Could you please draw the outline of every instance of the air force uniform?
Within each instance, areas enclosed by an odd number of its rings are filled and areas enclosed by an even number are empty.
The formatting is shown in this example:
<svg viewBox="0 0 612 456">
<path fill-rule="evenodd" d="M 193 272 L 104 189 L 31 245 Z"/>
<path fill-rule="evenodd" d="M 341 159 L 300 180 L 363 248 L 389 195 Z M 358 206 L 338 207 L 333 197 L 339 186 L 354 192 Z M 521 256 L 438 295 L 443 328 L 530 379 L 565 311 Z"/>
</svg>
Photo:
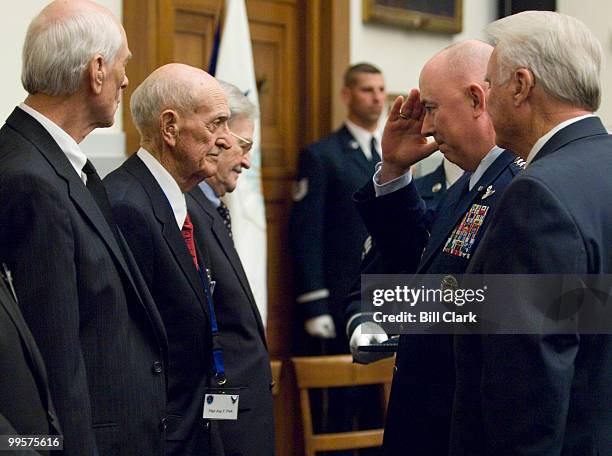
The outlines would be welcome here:
<svg viewBox="0 0 612 456">
<path fill-rule="evenodd" d="M 452 274 L 464 273 L 472 256 L 489 224 L 501 195 L 514 176 L 523 168 L 524 162 L 511 153 L 496 147 L 490 151 L 473 174 L 465 173 L 447 192 L 435 211 L 427 210 L 414 182 L 383 196 L 376 197 L 372 181 L 355 194 L 356 205 L 368 229 L 383 255 L 387 273 Z M 396 362 L 396 372 L 394 377 L 385 429 L 384 450 L 388 455 L 402 454 L 409 444 L 413 455 L 439 455 L 448 453 L 449 432 L 455 381 L 453 338 L 449 335 L 401 335 Z"/>
<path fill-rule="evenodd" d="M 296 299 L 304 319 L 329 314 L 333 317 L 337 328 L 343 327 L 343 299 L 349 291 L 353 280 L 359 270 L 362 248 L 368 234 L 352 201 L 352 194 L 372 178 L 379 155 L 376 149 L 380 147 L 378 142 L 373 153 L 371 149 L 364 151 L 349 128 L 354 128 L 349 123 L 319 142 L 307 147 L 300 155 L 299 172 L 294 187 L 294 201 L 290 229 L 291 245 L 294 262 Z M 337 353 L 346 352 L 346 341 L 340 336 L 331 350 Z"/>
</svg>

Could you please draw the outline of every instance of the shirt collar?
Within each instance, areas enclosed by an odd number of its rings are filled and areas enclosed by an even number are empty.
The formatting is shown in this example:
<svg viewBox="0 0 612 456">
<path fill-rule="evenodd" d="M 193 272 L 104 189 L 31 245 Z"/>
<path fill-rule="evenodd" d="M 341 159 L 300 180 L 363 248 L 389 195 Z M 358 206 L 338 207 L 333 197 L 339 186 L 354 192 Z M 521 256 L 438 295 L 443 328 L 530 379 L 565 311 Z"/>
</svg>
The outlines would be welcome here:
<svg viewBox="0 0 612 456">
<path fill-rule="evenodd" d="M 177 183 L 170 173 L 162 166 L 160 162 L 145 149 L 141 147 L 136 154 L 140 158 L 151 173 L 161 188 L 164 194 L 169 202 L 179 229 L 182 229 L 187 215 L 187 209 L 185 197 Z"/>
<path fill-rule="evenodd" d="M 497 158 L 505 150 L 495 145 L 480 162 L 474 173 L 470 176 L 469 185 L 470 192 L 476 184 L 481 178 L 484 174 L 488 168 Z"/>
<path fill-rule="evenodd" d="M 82 170 L 87 161 L 87 157 L 82 151 L 74 139 L 60 127 L 48 118 L 31 107 L 22 102 L 18 107 L 38 121 L 41 125 L 50 135 L 64 153 L 82 181 L 86 184 L 87 178 L 86 174 Z"/>
<path fill-rule="evenodd" d="M 210 185 L 204 180 L 199 185 L 200 188 L 203 192 L 206 197 L 216 208 L 220 206 L 221 200 L 217 195 Z"/>
<path fill-rule="evenodd" d="M 569 119 L 557 125 L 536 141 L 529 154 L 526 160 L 526 165 L 530 164 L 538 153 L 543 147 L 557 132 L 566 127 L 574 123 L 586 118 L 590 117 L 594 117 L 595 115 L 591 113 Z"/>
<path fill-rule="evenodd" d="M 376 149 L 380 156 L 382 156 L 381 151 L 381 145 L 382 131 L 379 129 L 372 133 L 349 120 L 345 119 L 345 124 L 351 134 L 357 143 L 363 153 L 368 160 L 371 160 L 372 153 L 371 155 L 370 145 L 372 136 L 376 137 Z"/>
</svg>

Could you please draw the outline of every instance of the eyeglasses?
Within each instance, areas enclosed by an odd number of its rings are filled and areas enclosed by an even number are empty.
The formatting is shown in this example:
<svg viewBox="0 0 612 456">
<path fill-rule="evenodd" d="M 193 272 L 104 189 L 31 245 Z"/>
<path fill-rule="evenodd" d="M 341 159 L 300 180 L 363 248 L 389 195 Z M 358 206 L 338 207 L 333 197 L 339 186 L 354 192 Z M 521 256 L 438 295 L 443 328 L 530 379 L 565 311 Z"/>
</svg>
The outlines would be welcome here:
<svg viewBox="0 0 612 456">
<path fill-rule="evenodd" d="M 248 140 L 236 134 L 230 130 L 229 133 L 234 137 L 240 141 L 239 145 L 243 151 L 243 155 L 247 154 L 251 149 L 253 145 L 253 141 L 252 140 Z"/>
</svg>

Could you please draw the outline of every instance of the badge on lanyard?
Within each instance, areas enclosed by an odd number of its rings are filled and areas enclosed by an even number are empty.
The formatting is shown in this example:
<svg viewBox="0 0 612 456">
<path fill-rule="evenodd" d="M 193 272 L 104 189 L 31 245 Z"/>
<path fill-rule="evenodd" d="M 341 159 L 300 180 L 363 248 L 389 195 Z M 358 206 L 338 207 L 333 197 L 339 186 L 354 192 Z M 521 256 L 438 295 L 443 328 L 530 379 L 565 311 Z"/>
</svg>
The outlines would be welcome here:
<svg viewBox="0 0 612 456">
<path fill-rule="evenodd" d="M 238 420 L 239 393 L 239 388 L 228 388 L 224 389 L 218 388 L 207 388 L 204 396 L 203 413 L 203 419 L 230 420 Z"/>
<path fill-rule="evenodd" d="M 478 231 L 484 222 L 485 217 L 488 211 L 489 206 L 473 204 L 469 210 L 464 216 L 461 222 L 453 231 L 444 246 L 443 252 L 452 255 L 461 257 L 466 259 L 470 258 L 471 253 Z"/>
</svg>

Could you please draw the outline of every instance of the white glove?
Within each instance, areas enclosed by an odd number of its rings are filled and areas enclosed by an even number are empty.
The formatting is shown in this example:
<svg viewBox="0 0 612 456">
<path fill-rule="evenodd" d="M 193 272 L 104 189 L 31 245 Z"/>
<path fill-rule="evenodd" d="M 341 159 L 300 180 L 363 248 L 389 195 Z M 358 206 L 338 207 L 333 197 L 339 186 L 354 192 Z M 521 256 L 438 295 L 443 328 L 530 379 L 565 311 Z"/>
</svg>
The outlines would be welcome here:
<svg viewBox="0 0 612 456">
<path fill-rule="evenodd" d="M 316 317 L 311 318 L 305 321 L 305 330 L 310 336 L 325 339 L 330 339 L 336 337 L 336 332 L 334 322 L 330 314 L 324 314 Z"/>
<path fill-rule="evenodd" d="M 373 322 L 364 322 L 357 326 L 351 335 L 349 343 L 354 362 L 361 364 L 368 364 L 392 356 L 394 352 L 369 352 L 361 351 L 357 348 L 360 346 L 367 346 L 373 344 L 382 343 L 388 340 L 388 336 L 382 328 L 381 326 Z"/>
</svg>

